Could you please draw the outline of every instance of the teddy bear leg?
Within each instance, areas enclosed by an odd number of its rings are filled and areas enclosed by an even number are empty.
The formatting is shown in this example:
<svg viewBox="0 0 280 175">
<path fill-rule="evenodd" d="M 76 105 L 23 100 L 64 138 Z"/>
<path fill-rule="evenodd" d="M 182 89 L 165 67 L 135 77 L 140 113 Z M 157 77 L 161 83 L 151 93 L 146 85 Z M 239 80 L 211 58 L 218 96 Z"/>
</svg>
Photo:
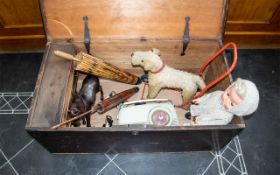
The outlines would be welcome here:
<svg viewBox="0 0 280 175">
<path fill-rule="evenodd" d="M 149 84 L 148 93 L 147 99 L 148 97 L 148 99 L 152 99 L 156 97 L 158 94 L 161 88 L 160 86 L 150 85 Z"/>
<path fill-rule="evenodd" d="M 195 90 L 191 91 L 187 90 L 183 90 L 182 95 L 183 100 L 183 104 L 182 108 L 186 109 L 187 110 L 188 110 L 191 103 L 186 103 L 191 101 L 194 96 L 196 92 Z"/>
</svg>

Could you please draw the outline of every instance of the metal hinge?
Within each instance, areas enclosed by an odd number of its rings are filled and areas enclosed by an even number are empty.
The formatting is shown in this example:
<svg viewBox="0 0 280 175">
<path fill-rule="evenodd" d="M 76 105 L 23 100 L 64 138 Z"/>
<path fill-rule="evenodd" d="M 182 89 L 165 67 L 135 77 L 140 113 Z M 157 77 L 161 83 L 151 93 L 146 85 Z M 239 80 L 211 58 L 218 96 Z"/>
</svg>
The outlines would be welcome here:
<svg viewBox="0 0 280 175">
<path fill-rule="evenodd" d="M 88 16 L 84 16 L 83 18 L 84 22 L 84 44 L 88 54 L 90 54 L 90 43 L 91 39 L 90 38 L 90 34 L 88 26 Z"/>
<path fill-rule="evenodd" d="M 181 56 L 184 56 L 185 54 L 185 52 L 188 46 L 190 38 L 189 37 L 189 24 L 190 18 L 188 15 L 185 19 L 185 24 L 186 22 L 185 27 L 183 39 L 183 48 L 181 54 Z"/>
</svg>

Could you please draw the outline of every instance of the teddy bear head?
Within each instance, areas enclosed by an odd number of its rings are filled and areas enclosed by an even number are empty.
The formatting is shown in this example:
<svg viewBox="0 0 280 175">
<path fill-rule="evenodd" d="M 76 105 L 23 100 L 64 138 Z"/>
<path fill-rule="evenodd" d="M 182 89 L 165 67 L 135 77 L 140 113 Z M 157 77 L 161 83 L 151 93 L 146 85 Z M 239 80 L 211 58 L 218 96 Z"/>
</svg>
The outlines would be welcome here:
<svg viewBox="0 0 280 175">
<path fill-rule="evenodd" d="M 133 66 L 140 66 L 146 71 L 154 71 L 156 70 L 163 65 L 163 63 L 160 57 L 160 51 L 157 49 L 153 48 L 152 50 L 148 51 L 138 51 L 132 52 L 131 57 L 131 62 Z"/>
</svg>

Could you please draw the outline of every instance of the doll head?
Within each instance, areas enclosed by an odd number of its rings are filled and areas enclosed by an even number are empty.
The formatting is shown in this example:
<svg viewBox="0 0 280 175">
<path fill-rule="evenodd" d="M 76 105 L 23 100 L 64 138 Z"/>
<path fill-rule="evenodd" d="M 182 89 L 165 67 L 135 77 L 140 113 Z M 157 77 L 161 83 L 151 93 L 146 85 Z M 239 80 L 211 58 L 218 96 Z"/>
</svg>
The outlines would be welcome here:
<svg viewBox="0 0 280 175">
<path fill-rule="evenodd" d="M 255 111 L 257 109 L 259 101 L 259 93 L 254 83 L 248 80 L 243 80 L 245 79 L 238 78 L 233 84 L 226 89 L 222 96 L 222 101 L 225 108 L 225 109 L 234 114 L 238 116 L 244 116 L 249 115 Z"/>
</svg>

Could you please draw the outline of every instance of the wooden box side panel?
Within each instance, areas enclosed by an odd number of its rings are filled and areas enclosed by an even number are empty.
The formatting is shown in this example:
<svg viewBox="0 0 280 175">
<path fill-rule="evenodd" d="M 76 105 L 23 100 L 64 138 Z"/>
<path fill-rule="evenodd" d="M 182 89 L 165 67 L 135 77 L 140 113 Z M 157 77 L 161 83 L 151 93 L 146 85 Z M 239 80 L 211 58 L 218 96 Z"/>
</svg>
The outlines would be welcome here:
<svg viewBox="0 0 280 175">
<path fill-rule="evenodd" d="M 205 75 L 205 81 L 207 85 L 222 75 L 228 70 L 228 66 L 226 61 L 224 55 L 220 55 L 214 60 L 213 60 L 206 70 Z M 211 88 L 208 92 L 210 92 L 218 90 L 225 90 L 231 83 L 231 75 L 229 75 Z"/>
<path fill-rule="evenodd" d="M 82 41 L 83 37 L 84 27 L 83 16 L 87 15 L 90 18 L 88 23 L 91 35 L 93 39 L 105 38 L 109 39 L 118 38 L 124 39 L 133 38 L 174 38 L 181 39 L 184 33 L 185 21 L 185 16 L 190 16 L 190 37 L 198 39 L 222 39 L 227 0 L 213 0 L 209 1 L 187 0 L 152 0 L 115 0 L 117 1 L 105 0 L 100 1 L 84 0 L 77 1 L 75 0 L 41 0 L 41 9 L 43 16 L 45 27 L 49 41 L 55 39 L 67 39 L 71 38 L 77 41 Z"/>
<path fill-rule="evenodd" d="M 83 44 L 74 43 L 76 46 L 69 44 L 64 44 L 54 43 L 49 45 L 47 51 L 45 54 L 38 80 L 37 82 L 35 96 L 33 102 L 32 109 L 33 109 L 28 119 L 27 126 L 36 127 L 49 127 L 58 123 L 65 118 L 68 105 L 71 97 L 71 93 L 73 89 L 74 71 L 71 62 L 59 58 L 54 55 L 54 50 L 59 50 L 67 52 L 71 54 L 76 54 L 76 51 L 84 49 Z M 162 51 L 162 57 L 165 62 L 171 66 L 179 69 L 186 70 L 196 73 L 204 61 L 205 60 L 216 52 L 219 48 L 219 43 L 215 41 L 194 41 L 190 43 L 186 56 L 181 57 L 179 52 L 176 51 L 176 47 L 180 43 L 177 41 L 163 41 L 154 42 L 150 41 L 142 42 L 134 40 L 130 42 L 124 42 L 117 43 L 113 41 L 112 42 L 98 43 L 93 46 L 93 53 L 108 62 L 121 68 L 125 69 L 130 72 L 140 75 L 144 74 L 143 69 L 132 67 L 130 55 L 132 51 L 139 50 L 149 50 L 154 47 L 160 48 Z"/>
<path fill-rule="evenodd" d="M 91 45 L 91 52 L 94 56 L 98 57 L 111 64 L 115 65 L 132 73 L 143 74 L 143 69 L 139 67 L 132 67 L 131 62 L 131 53 L 135 51 L 148 51 L 152 49 L 152 48 L 156 48 L 160 50 L 160 56 L 164 63 L 176 69 L 185 70 L 197 73 L 203 63 L 217 51 L 219 50 L 220 46 L 219 41 L 207 41 L 191 40 L 186 50 L 186 54 L 183 56 L 180 55 L 182 50 L 182 42 L 179 40 L 167 40 L 161 39 L 159 40 L 108 40 L 98 41 L 92 44 Z M 77 50 L 86 52 L 85 48 L 83 43 L 76 42 L 72 43 L 76 46 Z"/>
<path fill-rule="evenodd" d="M 211 63 L 206 69 L 204 77 L 206 84 L 208 84 L 210 83 L 223 74 L 228 70 L 231 65 L 228 65 L 228 62 L 226 58 L 226 54 L 224 53 L 219 56 L 213 61 Z M 212 92 L 218 90 L 224 90 L 228 87 L 229 87 L 232 81 L 232 78 L 231 74 L 225 78 L 215 85 L 210 89 L 209 89 L 207 93 Z M 243 119 L 235 115 L 230 123 L 231 124 L 235 124 L 242 128 L 245 128 L 245 124 Z M 222 48 L 222 43 L 221 46 Z"/>
<path fill-rule="evenodd" d="M 161 57 L 167 65 L 178 68 L 179 69 L 194 72 L 196 75 L 202 64 L 220 48 L 219 42 L 207 41 L 192 41 L 189 46 L 186 56 L 180 56 L 180 53 L 176 52 L 176 41 L 162 42 L 154 43 L 150 41 L 140 42 L 133 42 L 123 43 L 121 42 L 117 44 L 113 42 L 112 43 L 98 43 L 92 46 L 93 53 L 97 55 L 102 55 L 108 62 L 122 67 L 130 72 L 136 73 L 141 76 L 145 72 L 140 68 L 131 67 L 130 56 L 131 50 L 146 50 L 154 46 L 161 49 Z M 225 57 L 225 54 L 222 54 L 213 61 L 205 72 L 206 83 L 208 84 L 228 70 L 228 68 Z M 111 91 L 119 92 L 130 88 L 133 86 L 127 84 L 119 83 L 108 80 L 101 79 L 100 82 L 106 97 Z M 119 125 L 117 117 L 118 111 L 117 109 L 113 109 L 104 114 L 100 114 L 96 113 L 91 115 L 91 125 L 94 127 L 102 127 L 106 115 L 112 116 L 115 126 Z M 156 98 L 166 98 L 172 101 L 176 105 L 182 104 L 181 93 L 173 90 L 161 90 Z M 207 92 L 207 93 L 215 90 L 225 90 L 230 84 L 230 77 L 227 77 Z M 186 111 L 176 107 L 177 117 L 178 115 L 179 125 L 183 125 L 189 122 L 184 116 Z M 144 89 L 144 84 L 138 85 L 140 91 L 128 100 L 130 101 L 140 100 Z M 239 117 L 235 117 L 231 124 L 235 124 L 238 127 L 243 127 L 243 124 Z M 80 89 L 84 76 L 79 76 L 78 89 Z M 147 94 L 147 88 L 143 97 L 146 98 Z M 78 44 L 79 49 L 83 49 L 81 44 Z M 97 103 L 99 100 L 99 92 L 97 95 Z M 111 48 L 107 46 L 111 44 Z"/>
<path fill-rule="evenodd" d="M 173 152 L 196 151 L 206 151 L 213 150 L 217 142 L 221 148 L 227 144 L 231 139 L 241 131 L 240 129 L 230 130 L 208 130 L 189 130 L 181 131 L 177 130 L 171 131 L 155 131 L 131 132 L 127 131 L 121 132 L 117 131 L 111 132 L 100 132 L 70 131 L 42 131 L 30 130 L 29 133 L 35 138 L 48 150 L 52 153 L 105 153 L 110 150 L 120 153 L 131 153 L 154 152 Z"/>
<path fill-rule="evenodd" d="M 63 115 L 65 115 L 65 110 L 68 106 L 67 101 L 69 101 L 70 96 L 68 95 L 71 90 L 72 86 L 68 85 L 72 83 L 68 81 L 74 78 L 70 78 L 73 74 L 72 62 L 67 61 L 59 58 L 54 55 L 53 50 L 61 50 L 69 53 L 74 54 L 75 52 L 73 45 L 65 45 L 49 44 L 46 52 L 41 66 L 41 70 L 38 76 L 36 87 L 35 95 L 32 104 L 32 110 L 28 118 L 27 127 L 49 127 L 55 124 L 60 122 Z"/>
</svg>

